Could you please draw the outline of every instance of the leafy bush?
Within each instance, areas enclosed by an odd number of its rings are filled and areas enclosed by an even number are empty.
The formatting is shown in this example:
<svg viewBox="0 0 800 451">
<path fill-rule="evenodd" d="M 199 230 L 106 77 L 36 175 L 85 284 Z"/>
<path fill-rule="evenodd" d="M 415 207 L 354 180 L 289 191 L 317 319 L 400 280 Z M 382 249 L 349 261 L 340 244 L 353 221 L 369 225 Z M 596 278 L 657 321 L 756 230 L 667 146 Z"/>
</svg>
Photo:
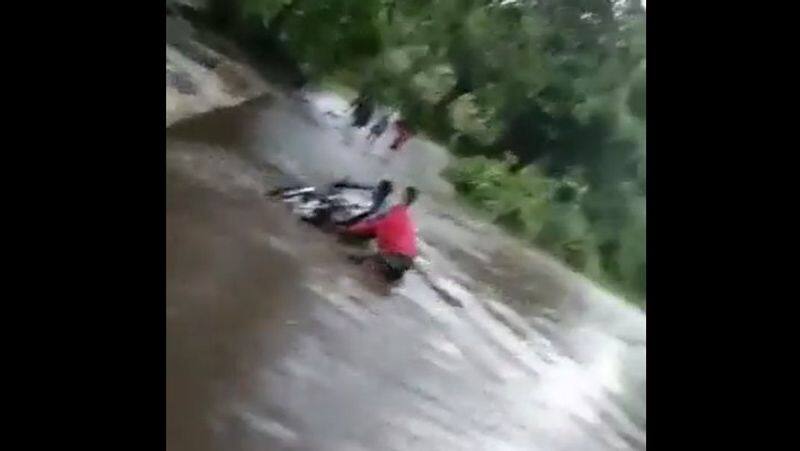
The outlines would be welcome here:
<svg viewBox="0 0 800 451">
<path fill-rule="evenodd" d="M 557 178 L 547 176 L 538 167 L 531 165 L 515 171 L 513 158 L 501 160 L 478 156 L 459 159 L 444 171 L 444 175 L 468 204 L 485 212 L 491 220 L 521 238 L 528 240 L 555 255 L 575 269 L 614 289 L 637 303 L 645 302 L 646 257 L 645 240 L 646 229 L 645 200 L 634 184 L 623 184 L 619 190 L 591 190 L 576 171 Z"/>
</svg>

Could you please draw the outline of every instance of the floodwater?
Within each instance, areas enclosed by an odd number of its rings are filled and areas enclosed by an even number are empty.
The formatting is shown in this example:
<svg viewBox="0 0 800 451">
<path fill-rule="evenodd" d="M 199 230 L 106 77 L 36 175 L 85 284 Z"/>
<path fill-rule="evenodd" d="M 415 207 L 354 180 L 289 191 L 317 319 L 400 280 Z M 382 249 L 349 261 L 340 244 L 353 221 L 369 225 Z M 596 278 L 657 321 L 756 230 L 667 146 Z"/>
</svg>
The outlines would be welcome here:
<svg viewBox="0 0 800 451">
<path fill-rule="evenodd" d="M 266 97 L 180 122 L 167 129 L 167 379 L 167 450 L 172 451 L 235 450 L 433 450 L 640 450 L 646 448 L 645 347 L 645 315 L 535 251 L 522 246 L 493 227 L 473 218 L 452 202 L 449 187 L 437 176 L 448 160 L 445 151 L 422 140 L 411 140 L 401 154 L 387 155 L 388 135 L 371 146 L 325 111 L 329 101 L 318 95 L 311 104 L 282 97 Z M 278 184 L 300 180 L 321 184 L 346 176 L 365 183 L 389 176 L 401 186 L 413 182 L 424 194 L 413 210 L 420 230 L 424 274 L 410 272 L 401 286 L 388 290 L 365 269 L 351 264 L 344 258 L 348 249 L 336 239 L 295 221 L 283 206 L 264 199 L 264 193 Z M 441 294 L 460 300 L 463 308 L 452 307 Z"/>
</svg>

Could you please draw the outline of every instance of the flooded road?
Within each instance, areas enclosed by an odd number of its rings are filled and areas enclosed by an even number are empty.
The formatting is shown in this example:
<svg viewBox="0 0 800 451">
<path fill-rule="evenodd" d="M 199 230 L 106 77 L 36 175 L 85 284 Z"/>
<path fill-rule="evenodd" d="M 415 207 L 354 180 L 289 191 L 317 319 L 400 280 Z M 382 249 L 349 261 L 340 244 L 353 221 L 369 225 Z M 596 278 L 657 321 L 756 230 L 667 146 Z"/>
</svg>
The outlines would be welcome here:
<svg viewBox="0 0 800 451">
<path fill-rule="evenodd" d="M 450 200 L 449 186 L 437 176 L 449 159 L 443 150 L 422 140 L 411 140 L 404 152 L 384 159 L 381 140 L 371 150 L 360 136 L 321 120 L 320 111 L 284 97 L 265 97 L 175 124 L 167 130 L 167 449 L 171 451 L 234 450 L 621 450 L 645 448 L 645 315 L 542 255 L 526 249 L 491 226 L 470 218 Z M 402 285 L 388 292 L 363 269 L 347 263 L 344 247 L 332 237 L 298 223 L 283 206 L 265 200 L 263 194 L 277 184 L 298 180 L 323 184 L 345 176 L 367 183 L 388 176 L 401 185 L 413 183 L 424 191 L 413 212 L 419 227 L 426 277 L 411 272 Z M 463 303 L 463 308 L 450 307 L 429 282 Z"/>
</svg>

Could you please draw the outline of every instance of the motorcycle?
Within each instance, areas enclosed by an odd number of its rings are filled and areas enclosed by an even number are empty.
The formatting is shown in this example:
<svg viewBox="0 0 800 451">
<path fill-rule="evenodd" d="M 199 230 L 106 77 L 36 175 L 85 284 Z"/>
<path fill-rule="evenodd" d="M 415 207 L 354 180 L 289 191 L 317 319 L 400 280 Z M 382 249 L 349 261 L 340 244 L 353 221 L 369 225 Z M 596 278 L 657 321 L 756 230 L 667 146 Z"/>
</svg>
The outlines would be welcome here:
<svg viewBox="0 0 800 451">
<path fill-rule="evenodd" d="M 326 190 L 320 190 L 313 186 L 298 186 L 279 188 L 268 192 L 269 197 L 282 200 L 290 209 L 292 213 L 303 221 L 322 229 L 332 228 L 336 224 L 354 217 L 369 210 L 372 204 L 371 191 L 358 188 L 341 188 L 337 182 Z M 463 303 L 438 282 L 432 279 L 427 270 L 422 269 L 414 265 L 424 282 L 440 295 L 444 302 L 455 307 L 463 307 Z M 355 262 L 364 258 L 350 258 Z M 395 281 L 390 285 L 396 285 Z"/>
<path fill-rule="evenodd" d="M 279 188 L 271 191 L 267 196 L 281 200 L 289 206 L 291 213 L 306 222 L 320 228 L 341 223 L 369 210 L 372 204 L 371 193 L 362 189 L 340 188 L 335 184 L 325 190 L 320 190 L 313 186 L 299 186 Z"/>
</svg>

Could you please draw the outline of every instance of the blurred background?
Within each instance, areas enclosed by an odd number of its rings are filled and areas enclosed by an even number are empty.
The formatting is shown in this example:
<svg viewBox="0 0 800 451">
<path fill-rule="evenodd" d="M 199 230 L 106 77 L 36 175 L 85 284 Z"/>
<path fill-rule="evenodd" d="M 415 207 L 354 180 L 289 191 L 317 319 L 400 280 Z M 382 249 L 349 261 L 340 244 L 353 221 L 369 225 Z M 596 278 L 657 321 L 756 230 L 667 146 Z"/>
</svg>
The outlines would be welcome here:
<svg viewBox="0 0 800 451">
<path fill-rule="evenodd" d="M 170 450 L 237 449 L 593 450 L 645 448 L 646 164 L 646 14 L 644 1 L 579 0 L 167 0 L 167 445 Z M 367 183 L 384 177 L 421 187 L 424 196 L 414 211 L 429 278 L 439 284 L 437 292 L 420 278 L 412 277 L 388 297 L 342 260 L 342 247 L 326 236 L 298 226 L 283 208 L 264 201 L 263 193 L 292 179 L 321 184 L 346 176 Z M 365 136 L 385 116 L 390 124 L 374 143 Z M 462 310 L 442 302 L 442 290 L 462 301 Z"/>
</svg>

